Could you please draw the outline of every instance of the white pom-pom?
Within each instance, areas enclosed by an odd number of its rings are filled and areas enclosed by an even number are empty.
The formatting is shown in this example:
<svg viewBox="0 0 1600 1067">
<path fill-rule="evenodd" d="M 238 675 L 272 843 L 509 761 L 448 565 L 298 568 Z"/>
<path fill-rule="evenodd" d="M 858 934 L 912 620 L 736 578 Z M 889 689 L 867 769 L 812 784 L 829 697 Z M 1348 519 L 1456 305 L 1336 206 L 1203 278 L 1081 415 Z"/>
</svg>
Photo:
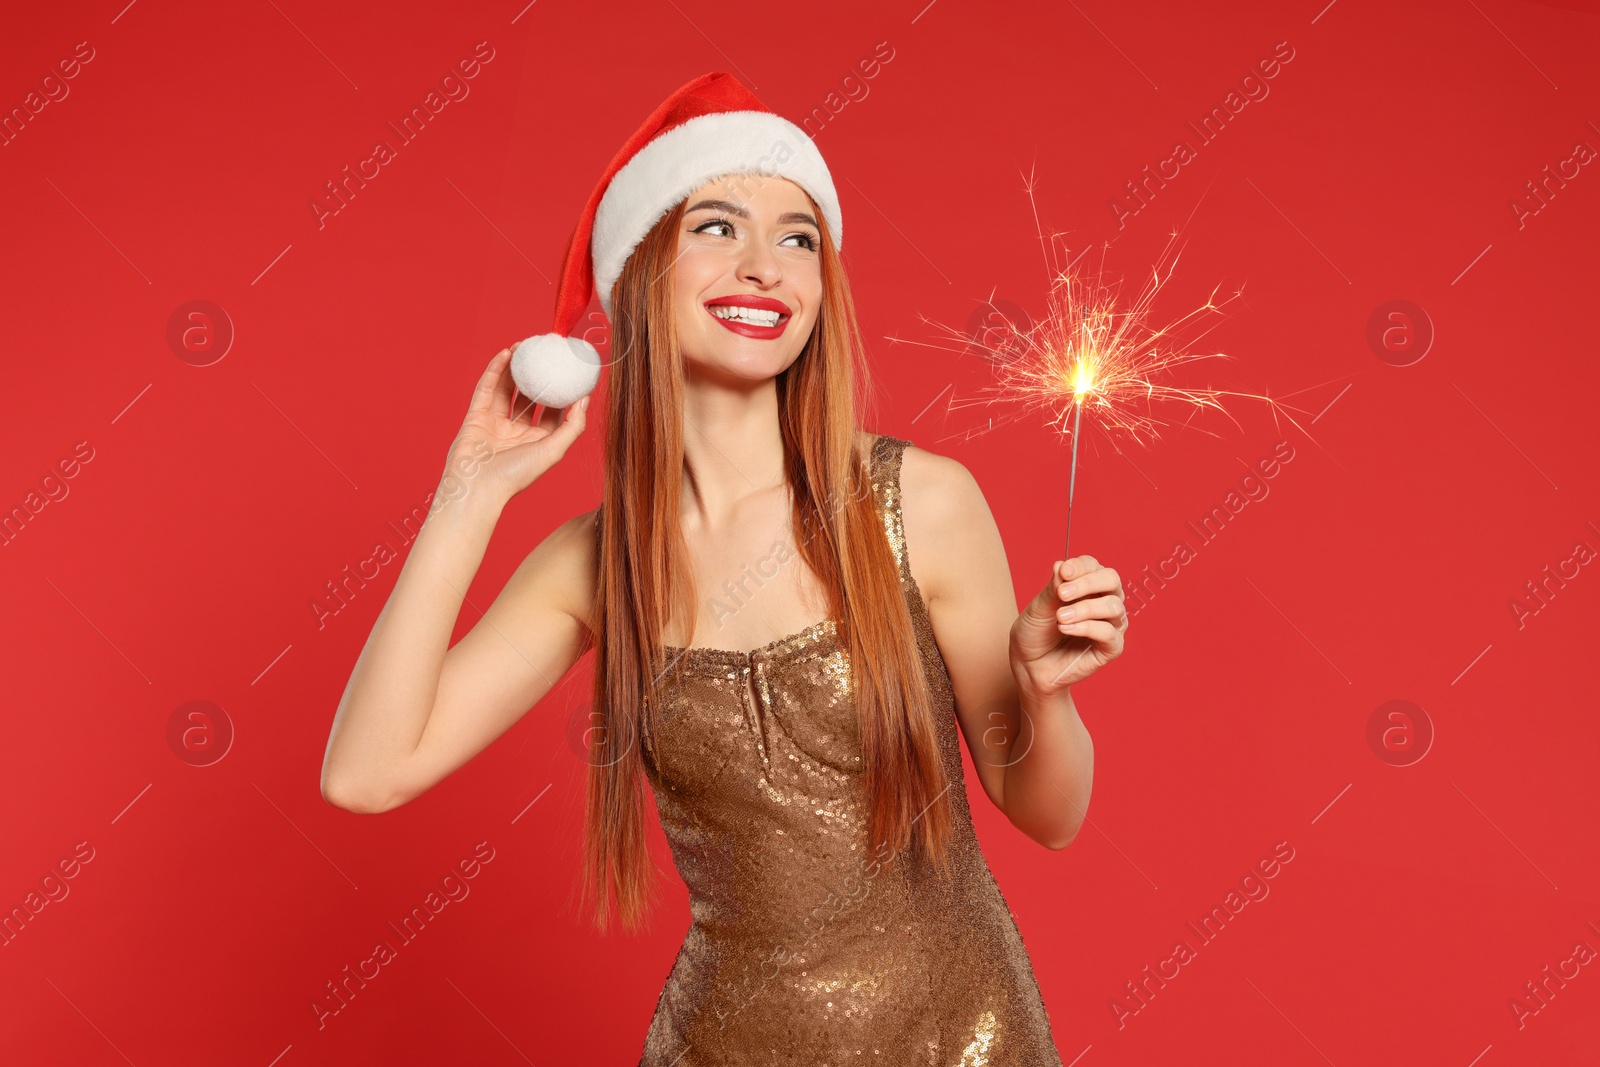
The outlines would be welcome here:
<svg viewBox="0 0 1600 1067">
<path fill-rule="evenodd" d="M 510 363 L 511 374 L 519 392 L 531 401 L 553 408 L 564 408 L 589 394 L 597 385 L 600 369 L 600 355 L 591 344 L 579 338 L 550 333 L 530 337 L 518 343 Z"/>
</svg>

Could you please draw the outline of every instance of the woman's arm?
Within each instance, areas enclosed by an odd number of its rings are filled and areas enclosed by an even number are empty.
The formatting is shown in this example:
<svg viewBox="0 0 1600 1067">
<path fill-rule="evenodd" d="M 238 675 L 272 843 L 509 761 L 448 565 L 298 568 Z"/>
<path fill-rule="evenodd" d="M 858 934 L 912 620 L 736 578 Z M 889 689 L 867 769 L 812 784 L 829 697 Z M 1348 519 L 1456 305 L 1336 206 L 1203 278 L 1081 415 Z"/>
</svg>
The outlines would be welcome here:
<svg viewBox="0 0 1600 1067">
<path fill-rule="evenodd" d="M 902 500 L 908 556 L 924 595 L 955 694 L 958 719 L 984 790 L 1017 828 L 1046 847 L 1060 850 L 1072 841 L 1086 816 L 1093 776 L 1093 740 L 1079 717 L 1068 687 L 1112 657 L 1083 654 L 1090 641 L 1061 630 L 1053 612 L 1062 605 L 1054 579 L 1019 615 L 1004 544 L 982 491 L 963 464 L 910 446 L 902 458 Z M 1087 557 L 1076 557 L 1073 564 L 1098 575 L 1093 584 L 1114 583 L 1117 596 L 1098 598 L 1094 609 L 1114 619 L 1121 594 L 1114 574 Z"/>
<path fill-rule="evenodd" d="M 331 804 L 353 812 L 376 813 L 401 805 L 436 784 L 483 749 L 544 696 L 584 650 L 587 638 L 587 589 L 592 586 L 593 512 L 560 525 L 526 558 L 484 616 L 453 649 L 448 645 L 463 599 L 481 563 L 495 525 L 506 503 L 556 462 L 584 428 L 585 415 L 577 404 L 560 412 L 546 411 L 536 425 L 510 418 L 509 349 L 495 356 L 479 383 L 431 509 L 357 661 L 334 718 L 322 768 L 322 793 Z"/>
</svg>

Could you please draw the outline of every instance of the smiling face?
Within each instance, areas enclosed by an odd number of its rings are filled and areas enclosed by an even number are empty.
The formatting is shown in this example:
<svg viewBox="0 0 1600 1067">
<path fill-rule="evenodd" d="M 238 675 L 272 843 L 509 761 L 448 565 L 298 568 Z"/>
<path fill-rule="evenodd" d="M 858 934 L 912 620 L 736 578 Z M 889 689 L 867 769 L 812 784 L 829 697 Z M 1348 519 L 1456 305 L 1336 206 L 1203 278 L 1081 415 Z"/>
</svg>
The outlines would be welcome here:
<svg viewBox="0 0 1600 1067">
<path fill-rule="evenodd" d="M 735 175 L 708 183 L 688 196 L 678 237 L 674 297 L 679 342 L 689 376 L 702 375 L 755 382 L 772 378 L 791 365 L 805 347 L 816 322 L 823 292 L 817 210 L 801 187 L 785 179 Z"/>
</svg>

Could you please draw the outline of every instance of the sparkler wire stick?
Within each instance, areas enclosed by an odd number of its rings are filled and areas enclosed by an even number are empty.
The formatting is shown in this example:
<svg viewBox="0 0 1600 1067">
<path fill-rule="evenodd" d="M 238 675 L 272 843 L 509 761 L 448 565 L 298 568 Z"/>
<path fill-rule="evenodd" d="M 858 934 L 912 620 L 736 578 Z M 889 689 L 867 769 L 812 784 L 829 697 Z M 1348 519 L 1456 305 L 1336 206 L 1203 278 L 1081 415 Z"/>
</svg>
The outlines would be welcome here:
<svg viewBox="0 0 1600 1067">
<path fill-rule="evenodd" d="M 1072 517 L 1072 507 L 1076 474 L 1079 436 L 1079 429 L 1081 422 L 1082 406 L 1081 397 L 1075 401 L 1075 409 L 1072 437 L 1071 464 L 1069 479 L 1068 505 L 1066 523 L 1066 539 L 1063 560 L 1070 558 L 1069 552 Z"/>
</svg>

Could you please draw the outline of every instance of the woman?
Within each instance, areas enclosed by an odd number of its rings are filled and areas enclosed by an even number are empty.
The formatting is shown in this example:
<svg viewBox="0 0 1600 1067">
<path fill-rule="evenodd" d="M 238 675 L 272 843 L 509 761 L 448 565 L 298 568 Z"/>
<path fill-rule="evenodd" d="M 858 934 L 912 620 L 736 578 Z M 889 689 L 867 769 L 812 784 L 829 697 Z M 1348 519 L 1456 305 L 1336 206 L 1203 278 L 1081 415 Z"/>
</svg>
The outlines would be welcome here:
<svg viewBox="0 0 1600 1067">
<path fill-rule="evenodd" d="M 500 736 L 592 646 L 597 654 L 584 870 L 599 925 L 614 911 L 631 927 L 647 912 L 653 868 L 644 847 L 647 784 L 690 895 L 693 921 L 657 1004 L 640 1064 L 831 1063 L 850 1054 L 896 1064 L 1061 1064 L 1021 937 L 974 838 L 957 736 L 964 734 L 985 794 L 1031 839 L 1064 849 L 1083 822 L 1092 780 L 1092 745 L 1068 689 L 1120 654 L 1128 623 L 1118 574 L 1087 555 L 1060 562 L 1019 617 L 1002 542 L 980 489 L 960 463 L 858 428 L 861 345 L 838 248 L 842 227 L 833 184 L 812 142 L 727 75 L 714 73 L 675 92 L 623 147 L 589 200 L 570 247 L 557 301 L 557 334 L 531 341 L 534 351 L 586 352 L 565 336 L 597 292 L 612 327 L 603 506 L 565 522 L 528 555 L 480 622 L 452 648 L 448 637 L 502 507 L 556 464 L 586 427 L 587 397 L 533 419 L 515 412 L 511 350 L 496 354 L 479 382 L 434 505 L 353 673 L 333 725 L 322 775 L 326 798 L 353 812 L 387 811 L 432 787 Z M 522 366 L 518 381 L 530 395 L 560 393 L 562 373 Z"/>
</svg>

